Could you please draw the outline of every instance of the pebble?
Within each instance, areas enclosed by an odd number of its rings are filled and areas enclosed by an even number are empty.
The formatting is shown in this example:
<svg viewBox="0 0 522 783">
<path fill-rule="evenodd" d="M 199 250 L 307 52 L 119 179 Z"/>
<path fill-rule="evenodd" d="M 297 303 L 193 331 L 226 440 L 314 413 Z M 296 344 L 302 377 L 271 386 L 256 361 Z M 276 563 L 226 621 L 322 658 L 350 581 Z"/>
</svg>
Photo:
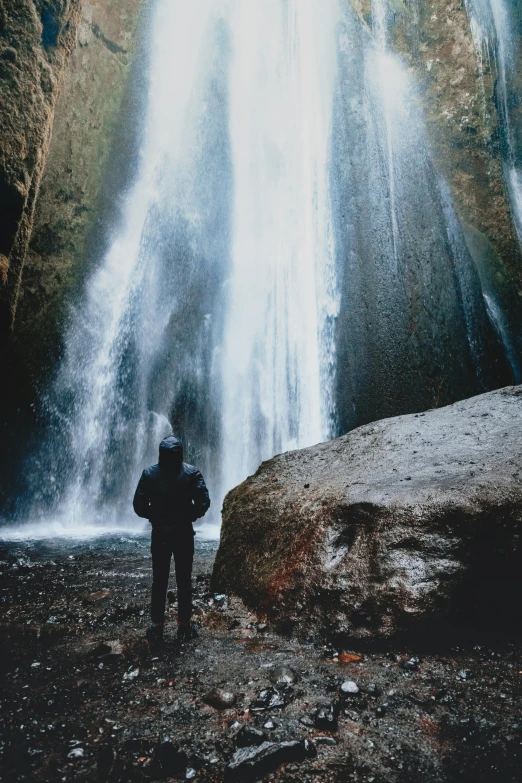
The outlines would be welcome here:
<svg viewBox="0 0 522 783">
<path fill-rule="evenodd" d="M 238 748 L 256 746 L 261 745 L 266 739 L 265 733 L 261 730 L 252 726 L 245 724 L 236 735 L 235 743 Z"/>
<path fill-rule="evenodd" d="M 330 746 L 334 746 L 338 744 L 336 739 L 334 737 L 323 735 L 319 735 L 314 737 L 315 744 L 320 744 Z"/>
<path fill-rule="evenodd" d="M 341 691 L 343 694 L 354 695 L 359 693 L 359 688 L 355 682 L 350 680 L 347 680 L 342 683 L 341 687 Z"/>
<path fill-rule="evenodd" d="M 336 731 L 338 726 L 338 722 L 337 718 L 338 712 L 334 704 L 327 707 L 321 707 L 316 711 L 314 723 L 315 728 L 332 731 Z"/>
<path fill-rule="evenodd" d="M 285 701 L 281 693 L 274 688 L 268 688 L 261 691 L 251 705 L 251 709 L 254 711 L 261 711 L 275 708 L 285 706 Z"/>
<path fill-rule="evenodd" d="M 137 668 L 129 670 L 128 672 L 124 673 L 123 678 L 124 681 L 133 681 L 139 676 L 140 670 L 138 666 Z"/>
<path fill-rule="evenodd" d="M 277 726 L 277 725 L 274 721 L 270 720 L 266 722 L 263 727 L 266 729 L 271 730 L 275 729 Z"/>
<path fill-rule="evenodd" d="M 192 768 L 187 768 L 185 775 L 185 779 L 188 780 L 194 779 L 196 776 L 196 770 Z"/>
<path fill-rule="evenodd" d="M 78 748 L 73 748 L 67 755 L 68 758 L 73 759 L 77 758 L 81 758 L 84 756 L 84 752 L 83 748 L 77 747 Z"/>
<path fill-rule="evenodd" d="M 203 696 L 203 702 L 212 707 L 218 710 L 222 710 L 230 708 L 235 705 L 237 698 L 236 694 L 222 689 L 214 689 Z"/>
<path fill-rule="evenodd" d="M 270 680 L 275 684 L 281 686 L 286 686 L 293 685 L 297 680 L 297 674 L 292 668 L 283 666 L 274 668 L 270 673 Z"/>
</svg>

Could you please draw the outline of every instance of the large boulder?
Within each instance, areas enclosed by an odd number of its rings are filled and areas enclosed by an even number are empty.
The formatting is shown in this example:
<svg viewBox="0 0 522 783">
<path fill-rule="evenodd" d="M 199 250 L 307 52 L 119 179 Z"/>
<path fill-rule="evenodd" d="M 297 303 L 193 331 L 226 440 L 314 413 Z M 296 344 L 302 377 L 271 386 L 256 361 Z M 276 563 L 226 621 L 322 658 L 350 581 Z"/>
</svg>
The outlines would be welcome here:
<svg viewBox="0 0 522 783">
<path fill-rule="evenodd" d="M 236 594 L 280 629 L 306 635 L 321 633 L 363 639 L 382 639 L 398 632 L 433 630 L 446 625 L 453 616 L 465 621 L 480 616 L 482 624 L 520 605 L 522 506 L 522 385 L 488 393 L 437 410 L 387 419 L 363 426 L 336 440 L 277 456 L 261 465 L 256 474 L 231 491 L 225 498 L 221 539 L 213 574 L 214 589 Z"/>
</svg>

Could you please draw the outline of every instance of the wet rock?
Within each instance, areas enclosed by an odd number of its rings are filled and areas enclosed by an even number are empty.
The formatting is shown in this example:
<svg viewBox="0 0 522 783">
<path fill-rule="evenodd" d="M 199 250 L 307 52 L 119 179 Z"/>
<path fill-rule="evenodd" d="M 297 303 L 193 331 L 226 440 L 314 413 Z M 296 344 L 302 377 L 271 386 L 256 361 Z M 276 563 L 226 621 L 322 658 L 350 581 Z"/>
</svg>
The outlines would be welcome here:
<svg viewBox="0 0 522 783">
<path fill-rule="evenodd" d="M 271 670 L 269 676 L 270 679 L 273 684 L 283 688 L 295 684 L 297 680 L 297 674 L 292 668 L 283 666 L 284 667 L 276 667 Z"/>
<path fill-rule="evenodd" d="M 268 624 L 263 622 L 259 622 L 261 623 L 257 623 L 256 628 L 259 633 L 265 633 L 268 629 Z"/>
<path fill-rule="evenodd" d="M 247 724 L 246 723 L 239 731 L 235 739 L 236 746 L 239 748 L 255 746 L 258 746 L 267 740 L 265 733 L 261 730 Z"/>
<path fill-rule="evenodd" d="M 254 781 L 273 771 L 283 764 L 287 763 L 304 761 L 311 752 L 310 743 L 306 746 L 304 742 L 294 741 L 277 743 L 265 742 L 257 748 L 245 748 L 237 751 L 225 771 L 225 782 L 229 783 Z"/>
<path fill-rule="evenodd" d="M 419 660 L 417 657 L 413 657 L 406 660 L 402 661 L 401 666 L 405 671 L 411 672 L 417 670 L 419 664 Z"/>
<path fill-rule="evenodd" d="M 285 706 L 286 702 L 282 693 L 274 688 L 266 688 L 261 691 L 251 705 L 251 711 L 262 711 Z"/>
<path fill-rule="evenodd" d="M 335 746 L 338 744 L 336 739 L 334 737 L 323 735 L 319 735 L 314 737 L 314 742 L 317 744 L 329 746 Z"/>
<path fill-rule="evenodd" d="M 269 720 L 263 724 L 264 729 L 271 730 L 273 730 L 277 728 L 277 724 L 272 720 Z"/>
<path fill-rule="evenodd" d="M 218 710 L 223 710 L 231 708 L 236 704 L 237 696 L 235 693 L 222 689 L 214 689 L 204 695 L 202 699 L 204 703 Z"/>
<path fill-rule="evenodd" d="M 75 747 L 77 748 L 73 748 L 67 755 L 67 758 L 71 759 L 75 759 L 82 758 L 84 755 L 84 749 L 80 747 Z"/>
<path fill-rule="evenodd" d="M 359 688 L 355 682 L 350 680 L 346 680 L 341 684 L 340 691 L 343 696 L 353 696 L 359 694 Z"/>
<path fill-rule="evenodd" d="M 331 705 L 318 708 L 315 714 L 314 723 L 315 728 L 331 731 L 337 731 L 338 725 L 338 719 L 339 709 L 338 705 L 335 703 Z"/>
<path fill-rule="evenodd" d="M 399 416 L 363 426 L 336 440 L 279 455 L 263 463 L 256 473 L 228 494 L 223 506 L 223 526 L 213 574 L 213 587 L 233 592 L 283 630 L 294 629 L 301 633 L 349 634 L 353 638 L 386 638 L 398 632 L 433 631 L 460 607 L 460 602 L 507 564 L 514 574 L 520 567 L 519 537 L 522 502 L 522 453 L 519 446 L 519 432 L 522 425 L 522 387 L 508 387 L 421 414 Z M 492 604 L 492 594 L 484 589 L 476 593 L 492 613 L 498 604 L 514 605 L 512 593 Z M 500 594 L 517 586 L 497 580 Z M 310 476 L 310 489 L 303 495 L 305 476 Z M 489 557 L 483 553 L 486 540 Z"/>
</svg>

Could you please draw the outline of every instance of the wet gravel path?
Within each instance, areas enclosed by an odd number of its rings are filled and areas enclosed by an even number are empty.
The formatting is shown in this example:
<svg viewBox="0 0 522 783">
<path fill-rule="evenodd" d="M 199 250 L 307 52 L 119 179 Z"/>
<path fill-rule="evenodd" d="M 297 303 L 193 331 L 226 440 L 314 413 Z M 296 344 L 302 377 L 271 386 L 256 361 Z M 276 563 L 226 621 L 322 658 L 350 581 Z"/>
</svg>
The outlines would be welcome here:
<svg viewBox="0 0 522 783">
<path fill-rule="evenodd" d="M 195 618 L 200 626 L 199 638 L 180 647 L 175 640 L 176 596 L 171 592 L 166 640 L 161 647 L 151 649 L 145 640 L 151 572 L 147 540 L 115 537 L 90 543 L 11 544 L 0 548 L 1 704 L 0 781 L 85 781 L 224 780 L 324 781 L 509 783 L 522 781 L 522 646 L 519 639 L 468 636 L 466 641 L 427 651 L 412 646 L 375 651 L 360 649 L 335 650 L 325 645 L 309 646 L 277 636 L 236 599 L 213 595 L 208 588 L 215 546 L 198 543 L 195 564 Z"/>
</svg>

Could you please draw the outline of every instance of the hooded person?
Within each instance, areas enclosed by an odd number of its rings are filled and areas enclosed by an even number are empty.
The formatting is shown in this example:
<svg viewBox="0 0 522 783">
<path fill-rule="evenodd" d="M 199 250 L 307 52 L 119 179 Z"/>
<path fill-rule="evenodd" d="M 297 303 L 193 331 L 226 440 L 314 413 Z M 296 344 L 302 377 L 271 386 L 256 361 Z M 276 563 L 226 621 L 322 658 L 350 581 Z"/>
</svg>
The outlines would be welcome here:
<svg viewBox="0 0 522 783">
<path fill-rule="evenodd" d="M 204 516 L 210 505 L 209 494 L 202 475 L 198 469 L 183 462 L 183 448 L 179 439 L 170 434 L 160 442 L 158 463 L 143 471 L 134 496 L 133 507 L 137 515 L 150 521 L 152 527 L 151 546 L 153 577 L 151 604 L 151 624 L 147 631 L 147 638 L 151 641 L 160 641 L 163 635 L 165 605 L 172 554 L 174 558 L 176 580 L 178 591 L 178 640 L 186 641 L 194 636 L 195 630 L 191 625 L 192 603 L 191 577 L 194 551 L 194 536 L 193 521 Z"/>
</svg>

